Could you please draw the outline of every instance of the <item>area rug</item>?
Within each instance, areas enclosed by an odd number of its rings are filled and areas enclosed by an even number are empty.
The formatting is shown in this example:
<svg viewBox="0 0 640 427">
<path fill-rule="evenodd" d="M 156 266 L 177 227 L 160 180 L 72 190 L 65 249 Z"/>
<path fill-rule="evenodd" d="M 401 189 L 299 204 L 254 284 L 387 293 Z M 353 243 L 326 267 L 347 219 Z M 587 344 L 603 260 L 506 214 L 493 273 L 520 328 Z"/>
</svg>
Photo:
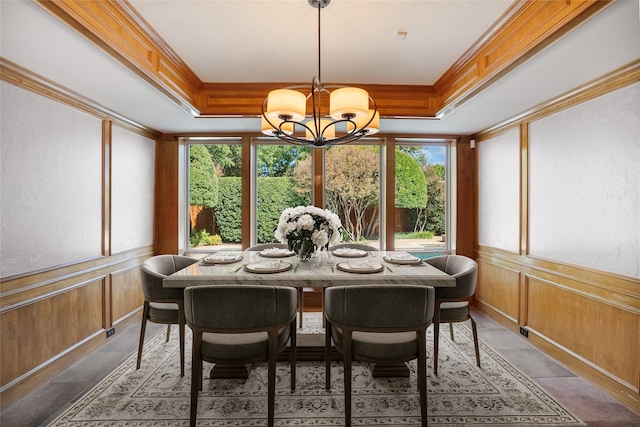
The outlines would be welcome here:
<svg viewBox="0 0 640 427">
<path fill-rule="evenodd" d="M 481 368 L 475 366 L 473 342 L 469 331 L 465 326 L 454 325 L 455 343 L 450 342 L 448 328 L 443 326 L 440 340 L 439 375 L 435 376 L 432 369 L 432 327 L 428 336 L 428 422 L 430 426 L 582 426 L 586 425 L 565 408 L 549 394 L 484 343 L 480 342 Z M 172 333 L 170 343 L 165 343 L 163 332 L 146 344 L 141 370 L 136 370 L 135 354 L 68 408 L 51 423 L 49 427 L 102 426 L 188 426 L 190 403 L 190 360 L 191 334 L 187 336 L 187 371 L 184 377 L 179 377 L 178 333 Z M 340 362 L 333 363 L 331 391 L 325 389 L 324 362 L 301 362 L 297 363 L 297 390 L 289 390 L 289 363 L 279 361 L 277 370 L 275 426 L 344 426 L 343 368 Z M 368 365 L 355 363 L 353 368 L 352 425 L 401 426 L 420 425 L 420 418 L 415 363 L 408 363 L 411 373 L 410 378 L 372 378 Z M 203 390 L 199 394 L 198 426 L 267 426 L 267 371 L 265 363 L 254 365 L 247 380 L 212 380 L 205 375 Z M 305 313 L 303 333 L 323 333 L 321 318 L 318 314 Z M 213 365 L 205 364 L 205 373 Z"/>
</svg>

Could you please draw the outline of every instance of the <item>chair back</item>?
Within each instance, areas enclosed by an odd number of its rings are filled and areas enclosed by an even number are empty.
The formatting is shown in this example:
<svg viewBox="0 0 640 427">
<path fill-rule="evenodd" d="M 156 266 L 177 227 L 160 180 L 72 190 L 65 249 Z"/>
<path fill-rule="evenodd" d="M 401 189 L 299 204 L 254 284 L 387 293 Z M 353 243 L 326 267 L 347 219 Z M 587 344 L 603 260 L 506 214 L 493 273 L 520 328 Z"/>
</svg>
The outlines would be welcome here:
<svg viewBox="0 0 640 427">
<path fill-rule="evenodd" d="M 163 279 L 167 276 L 172 274 L 198 261 L 197 259 L 183 256 L 173 255 L 158 255 L 145 260 L 141 266 L 141 279 L 143 292 L 146 298 L 151 300 L 176 299 L 182 299 L 183 289 L 163 288 Z"/>
<path fill-rule="evenodd" d="M 325 312 L 330 321 L 340 324 L 352 326 L 362 330 L 387 328 L 391 330 L 410 329 L 420 325 L 428 324 L 433 320 L 435 292 L 432 287 L 416 285 L 354 285 L 350 286 L 339 286 L 325 288 Z"/>
<path fill-rule="evenodd" d="M 211 285 L 189 287 L 184 290 L 185 308 L 185 315 L 188 325 L 211 331 L 263 329 L 266 327 L 288 322 L 295 316 L 297 306 L 296 289 L 291 287 L 255 285 Z"/>
<path fill-rule="evenodd" d="M 456 278 L 456 286 L 449 288 L 442 287 L 438 289 L 436 293 L 438 299 L 449 300 L 456 300 L 469 297 L 475 294 L 477 278 L 477 263 L 472 259 L 465 256 L 457 255 L 446 255 L 425 259 L 425 262 Z"/>
<path fill-rule="evenodd" d="M 264 243 L 262 244 L 258 244 L 251 246 L 246 249 L 248 251 L 261 251 L 267 249 L 275 248 L 282 249 L 286 249 L 288 248 L 287 244 L 279 243 Z"/>
<path fill-rule="evenodd" d="M 342 248 L 357 249 L 367 251 L 379 251 L 379 249 L 373 246 L 365 244 L 357 243 L 341 243 L 332 246 L 328 248 L 329 251 L 333 251 L 333 250 Z"/>
</svg>

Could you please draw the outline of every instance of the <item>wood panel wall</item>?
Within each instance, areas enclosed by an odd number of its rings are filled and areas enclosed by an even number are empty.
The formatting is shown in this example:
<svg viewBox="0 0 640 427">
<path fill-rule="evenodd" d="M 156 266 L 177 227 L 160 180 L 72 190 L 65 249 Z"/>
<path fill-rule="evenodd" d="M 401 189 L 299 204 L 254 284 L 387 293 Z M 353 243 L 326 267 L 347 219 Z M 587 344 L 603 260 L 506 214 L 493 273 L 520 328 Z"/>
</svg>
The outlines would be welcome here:
<svg viewBox="0 0 640 427">
<path fill-rule="evenodd" d="M 517 334 L 522 326 L 529 332 L 528 341 L 640 413 L 640 279 L 536 258 L 528 255 L 528 167 L 528 122 L 553 114 L 578 103 L 590 100 L 640 80 L 640 61 L 636 61 L 575 92 L 571 97 L 550 103 L 518 121 L 475 136 L 479 143 L 515 126 L 520 127 L 521 165 L 521 251 L 515 253 L 479 244 L 477 234 L 475 240 L 475 254 L 479 267 L 478 283 L 474 305 Z"/>
<path fill-rule="evenodd" d="M 103 141 L 103 198 L 102 255 L 89 259 L 78 260 L 49 268 L 0 279 L 0 358 L 2 365 L 0 372 L 0 401 L 3 409 L 61 372 L 107 340 L 106 331 L 112 327 L 116 327 L 116 333 L 130 323 L 140 321 L 140 310 L 143 300 L 140 281 L 139 265 L 155 253 L 154 246 L 150 245 L 112 254 L 110 246 L 110 192 L 111 172 L 110 161 L 111 129 L 113 123 L 149 138 L 158 140 L 159 135 L 150 130 L 134 127 L 127 121 L 121 121 L 118 115 L 102 107 L 90 104 L 84 98 L 5 60 L 0 58 L 0 78 L 4 81 L 103 119 L 102 133 Z"/>
</svg>

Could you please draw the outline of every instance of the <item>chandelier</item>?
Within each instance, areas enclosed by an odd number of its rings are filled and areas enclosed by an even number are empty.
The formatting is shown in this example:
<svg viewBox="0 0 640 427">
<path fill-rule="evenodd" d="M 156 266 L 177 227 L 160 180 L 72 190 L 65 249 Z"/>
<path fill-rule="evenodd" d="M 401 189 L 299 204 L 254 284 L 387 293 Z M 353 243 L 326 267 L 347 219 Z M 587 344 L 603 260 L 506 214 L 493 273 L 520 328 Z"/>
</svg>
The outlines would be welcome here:
<svg viewBox="0 0 640 427">
<path fill-rule="evenodd" d="M 340 86 L 324 86 L 321 81 L 321 10 L 329 4 L 331 0 L 307 0 L 311 6 L 318 9 L 318 72 L 311 82 L 311 92 L 307 95 L 297 89 L 305 89 L 309 86 L 292 86 L 271 91 L 262 103 L 262 134 L 273 136 L 289 143 L 319 147 L 344 144 L 356 141 L 367 135 L 371 135 L 379 131 L 379 115 L 375 102 L 364 89 Z M 324 113 L 321 108 L 322 94 L 329 95 L 329 114 Z M 311 118 L 305 122 L 307 102 L 310 98 L 312 107 Z M 370 110 L 370 103 L 374 107 Z"/>
</svg>

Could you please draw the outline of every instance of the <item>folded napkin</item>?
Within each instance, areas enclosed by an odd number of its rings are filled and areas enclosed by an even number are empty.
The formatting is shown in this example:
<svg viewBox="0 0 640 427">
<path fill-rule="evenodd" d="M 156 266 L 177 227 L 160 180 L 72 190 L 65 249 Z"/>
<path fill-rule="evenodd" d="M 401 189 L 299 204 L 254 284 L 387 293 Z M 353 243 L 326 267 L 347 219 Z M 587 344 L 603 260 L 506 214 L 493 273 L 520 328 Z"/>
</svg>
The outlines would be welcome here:
<svg viewBox="0 0 640 427">
<path fill-rule="evenodd" d="M 391 254 L 385 255 L 385 258 L 392 261 L 419 262 L 421 259 L 410 254 L 405 252 L 396 252 Z"/>
<path fill-rule="evenodd" d="M 349 248 L 338 248 L 333 251 L 335 254 L 340 255 L 361 255 L 366 254 L 366 251 L 360 250 L 361 249 Z"/>
<path fill-rule="evenodd" d="M 267 248 L 262 250 L 263 253 L 284 253 L 288 252 L 288 250 L 283 248 L 273 247 L 271 248 Z"/>
<path fill-rule="evenodd" d="M 261 251 L 260 250 L 260 254 L 264 256 L 269 256 L 274 257 L 287 255 L 291 255 L 294 253 L 285 248 L 280 248 L 274 247 L 272 248 L 265 249 Z"/>
<path fill-rule="evenodd" d="M 203 260 L 206 262 L 214 262 L 236 261 L 242 259 L 242 255 L 240 254 L 215 254 L 213 255 L 208 256 Z"/>
<path fill-rule="evenodd" d="M 269 271 L 273 270 L 277 270 L 285 268 L 287 263 L 284 262 L 280 260 L 277 261 L 261 262 L 253 264 L 250 265 L 251 269 L 256 270 L 265 270 Z"/>
<path fill-rule="evenodd" d="M 347 264 L 349 269 L 354 270 L 374 270 L 379 269 L 383 266 L 381 264 L 369 260 L 367 261 L 348 261 Z"/>
</svg>

